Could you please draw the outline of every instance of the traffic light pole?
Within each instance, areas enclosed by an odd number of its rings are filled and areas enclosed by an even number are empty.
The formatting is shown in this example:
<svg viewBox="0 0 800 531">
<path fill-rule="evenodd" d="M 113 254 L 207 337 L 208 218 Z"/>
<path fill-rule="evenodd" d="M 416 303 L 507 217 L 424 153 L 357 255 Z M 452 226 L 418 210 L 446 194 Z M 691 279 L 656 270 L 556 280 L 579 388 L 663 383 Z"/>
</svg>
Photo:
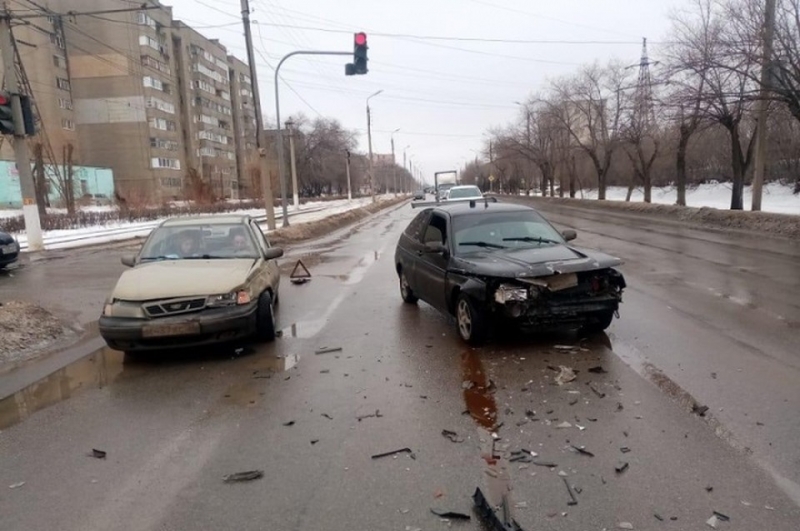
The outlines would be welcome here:
<svg viewBox="0 0 800 531">
<path fill-rule="evenodd" d="M 285 168 L 283 140 L 283 131 L 281 125 L 280 110 L 279 87 L 279 75 L 280 69 L 284 62 L 291 57 L 298 55 L 323 55 L 352 56 L 354 52 L 314 51 L 296 51 L 288 54 L 283 57 L 275 69 L 274 79 L 275 91 L 276 118 L 277 128 L 277 136 L 278 140 L 277 145 L 279 172 L 281 192 L 281 200 L 283 217 L 282 222 L 282 227 L 288 227 L 289 223 L 287 193 L 287 185 L 285 172 Z"/>
<path fill-rule="evenodd" d="M 29 251 L 40 251 L 44 248 L 35 190 L 27 142 L 25 135 L 25 127 L 20 99 L 13 39 L 10 23 L 10 16 L 7 7 L 5 12 L 0 15 L 0 46 L 4 67 L 4 76 L 6 88 L 11 95 L 15 133 L 13 137 L 13 146 L 19 177 L 27 239 L 27 246 Z"/>
</svg>

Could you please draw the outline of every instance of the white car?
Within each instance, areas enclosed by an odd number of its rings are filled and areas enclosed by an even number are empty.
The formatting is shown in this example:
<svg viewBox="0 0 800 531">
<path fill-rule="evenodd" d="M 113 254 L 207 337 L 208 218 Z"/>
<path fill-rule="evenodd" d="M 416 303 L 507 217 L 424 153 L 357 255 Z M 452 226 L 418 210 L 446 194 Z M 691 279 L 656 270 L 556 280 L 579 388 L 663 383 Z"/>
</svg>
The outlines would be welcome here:
<svg viewBox="0 0 800 531">
<path fill-rule="evenodd" d="M 445 201 L 460 200 L 466 200 L 483 199 L 483 194 L 477 186 L 471 185 L 464 185 L 462 186 L 456 186 L 449 189 L 445 197 Z"/>
</svg>

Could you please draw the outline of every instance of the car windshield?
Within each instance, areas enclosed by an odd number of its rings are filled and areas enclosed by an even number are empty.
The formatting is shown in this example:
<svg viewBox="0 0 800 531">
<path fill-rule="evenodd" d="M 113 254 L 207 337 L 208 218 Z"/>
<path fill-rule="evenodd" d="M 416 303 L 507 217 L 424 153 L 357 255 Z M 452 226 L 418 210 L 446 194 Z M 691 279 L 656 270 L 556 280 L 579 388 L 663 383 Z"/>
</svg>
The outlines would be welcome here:
<svg viewBox="0 0 800 531">
<path fill-rule="evenodd" d="M 140 254 L 140 261 L 198 259 L 256 259 L 258 255 L 256 243 L 246 225 L 242 224 L 201 224 L 193 225 L 166 226 L 155 229 L 144 245 Z"/>
<path fill-rule="evenodd" d="M 463 188 L 454 188 L 449 191 L 448 199 L 458 199 L 465 198 L 482 197 L 482 193 L 478 187 L 467 187 Z"/>
<path fill-rule="evenodd" d="M 564 242 L 562 237 L 543 217 L 531 210 L 513 212 L 484 212 L 453 217 L 453 228 L 455 243 L 455 253 L 460 255 L 484 251 L 488 248 L 504 249 L 535 248 Z"/>
</svg>

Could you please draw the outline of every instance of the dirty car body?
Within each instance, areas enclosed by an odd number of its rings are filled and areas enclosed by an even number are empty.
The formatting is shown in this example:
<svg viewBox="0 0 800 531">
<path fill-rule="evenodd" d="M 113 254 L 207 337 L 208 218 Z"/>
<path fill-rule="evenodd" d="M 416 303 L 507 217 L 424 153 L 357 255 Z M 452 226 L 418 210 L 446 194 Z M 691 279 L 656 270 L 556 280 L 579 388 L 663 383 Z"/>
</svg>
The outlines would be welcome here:
<svg viewBox="0 0 800 531">
<path fill-rule="evenodd" d="M 402 295 L 406 302 L 414 302 L 418 298 L 455 317 L 460 335 L 468 342 L 478 343 L 498 324 L 509 323 L 523 329 L 537 330 L 570 327 L 599 331 L 609 326 L 621 302 L 626 280 L 616 268 L 622 261 L 609 255 L 572 246 L 567 242 L 576 236 L 574 231 L 557 232 L 535 209 L 526 206 L 477 200 L 425 209 L 413 220 L 398 242 L 395 259 Z"/>
<path fill-rule="evenodd" d="M 170 219 L 164 222 L 149 235 L 138 255 L 123 258 L 123 264 L 132 267 L 122 274 L 106 304 L 99 322 L 100 334 L 112 348 L 128 352 L 203 345 L 248 337 L 255 334 L 263 340 L 275 338 L 274 304 L 278 301 L 280 274 L 276 259 L 283 254 L 282 249 L 272 247 L 256 223 L 248 216 L 208 216 Z"/>
</svg>

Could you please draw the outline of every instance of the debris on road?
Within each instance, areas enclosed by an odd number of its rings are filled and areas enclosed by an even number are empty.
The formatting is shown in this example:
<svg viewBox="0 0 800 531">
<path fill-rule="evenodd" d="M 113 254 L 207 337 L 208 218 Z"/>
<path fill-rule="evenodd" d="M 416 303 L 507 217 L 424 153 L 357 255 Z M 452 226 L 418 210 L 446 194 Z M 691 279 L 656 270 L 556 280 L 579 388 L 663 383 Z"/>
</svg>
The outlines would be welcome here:
<svg viewBox="0 0 800 531">
<path fill-rule="evenodd" d="M 561 429 L 571 428 L 572 426 L 573 425 L 566 421 L 565 421 L 560 424 L 559 424 L 555 427 Z"/>
<path fill-rule="evenodd" d="M 576 350 L 580 347 L 568 345 L 554 345 L 553 349 L 560 350 L 566 350 L 564 351 L 572 350 Z"/>
<path fill-rule="evenodd" d="M 92 452 L 88 455 L 91 457 L 99 459 L 105 459 L 107 456 L 107 452 L 102 450 L 94 449 L 92 449 Z"/>
<path fill-rule="evenodd" d="M 712 492 L 713 490 L 713 486 L 706 486 L 705 489 L 708 492 Z"/>
<path fill-rule="evenodd" d="M 664 519 L 660 514 L 656 513 L 655 512 L 653 516 L 660 521 L 664 521 Z"/>
<path fill-rule="evenodd" d="M 592 382 L 588 382 L 587 385 L 593 393 L 599 397 L 599 398 L 603 398 L 607 395 L 606 394 L 600 391 L 594 386 Z"/>
<path fill-rule="evenodd" d="M 615 467 L 615 471 L 619 474 L 624 473 L 629 467 L 629 463 L 627 462 L 621 462 L 616 466 Z"/>
<path fill-rule="evenodd" d="M 503 520 L 500 519 L 493 508 L 486 499 L 480 488 L 476 488 L 473 499 L 477 513 L 486 525 L 490 531 L 524 531 L 517 521 L 512 518 L 509 512 L 507 498 L 503 496 Z"/>
<path fill-rule="evenodd" d="M 620 522 L 617 527 L 620 529 L 632 530 L 635 528 L 634 527 L 631 523 L 627 522 Z"/>
<path fill-rule="evenodd" d="M 566 503 L 570 506 L 578 505 L 578 501 L 566 477 L 562 477 L 562 481 L 563 480 L 571 500 Z"/>
<path fill-rule="evenodd" d="M 589 456 L 590 457 L 594 457 L 594 454 L 583 447 L 579 447 L 571 444 L 571 448 L 577 452 L 583 455 Z"/>
<path fill-rule="evenodd" d="M 316 356 L 317 355 L 326 354 L 331 353 L 344 351 L 342 347 L 321 347 L 315 351 Z"/>
<path fill-rule="evenodd" d="M 694 413 L 701 417 L 705 417 L 705 415 L 709 408 L 708 406 L 700 405 L 696 403 L 692 405 L 692 413 Z"/>
<path fill-rule="evenodd" d="M 378 459 L 386 457 L 392 456 L 403 453 L 408 453 L 412 459 L 415 459 L 415 456 L 413 452 L 410 448 L 402 448 L 400 449 L 384 453 L 373 455 L 370 457 L 373 459 Z"/>
<path fill-rule="evenodd" d="M 618 402 L 617 407 L 617 411 L 622 411 L 624 408 L 623 404 L 620 402 Z"/>
<path fill-rule="evenodd" d="M 314 439 L 310 441 L 310 444 L 313 445 L 317 444 L 319 441 L 319 439 Z"/>
<path fill-rule="evenodd" d="M 463 513 L 452 511 L 439 511 L 435 509 L 430 509 L 433 514 L 446 519 L 467 520 L 471 520 L 471 517 L 468 515 Z"/>
<path fill-rule="evenodd" d="M 294 422 L 296 421 L 292 420 L 282 424 L 284 425 L 282 426 L 288 427 L 292 426 L 296 423 Z"/>
<path fill-rule="evenodd" d="M 24 486 L 26 482 L 23 481 L 21 482 L 16 483 L 9 485 L 10 490 L 11 489 L 15 489 Z"/>
<path fill-rule="evenodd" d="M 264 472 L 261 470 L 251 470 L 253 471 L 248 471 L 230 474 L 223 477 L 223 481 L 227 483 L 251 481 L 262 478 L 264 476 Z"/>
<path fill-rule="evenodd" d="M 574 381 L 577 377 L 573 369 L 569 367 L 561 365 L 563 366 L 559 366 L 560 371 L 555 380 L 558 385 L 563 385 L 570 382 Z"/>
<path fill-rule="evenodd" d="M 720 521 L 724 521 L 726 522 L 730 520 L 730 517 L 724 514 L 717 511 L 713 511 L 713 515 L 717 517 Z"/>
<path fill-rule="evenodd" d="M 624 446 L 620 448 L 620 451 L 623 453 L 628 453 L 631 451 L 629 447 L 625 446 Z"/>
<path fill-rule="evenodd" d="M 601 366 L 596 366 L 588 369 L 588 372 L 598 374 L 604 374 L 608 372 Z"/>
<path fill-rule="evenodd" d="M 716 529 L 718 524 L 719 520 L 716 515 L 713 515 L 705 522 L 707 526 Z"/>
<path fill-rule="evenodd" d="M 326 413 L 324 413 L 320 415 L 330 420 L 333 420 L 333 417 L 330 415 Z"/>
<path fill-rule="evenodd" d="M 357 419 L 360 422 L 365 419 L 368 418 L 382 418 L 383 416 L 378 409 L 377 411 L 376 409 L 375 413 L 364 415 L 358 416 Z"/>
<path fill-rule="evenodd" d="M 457 432 L 445 429 L 443 429 L 441 433 L 444 437 L 448 439 L 454 443 L 462 443 L 465 439 L 462 437 L 458 436 Z"/>
<path fill-rule="evenodd" d="M 531 463 L 537 466 L 539 466 L 551 468 L 553 468 L 559 466 L 555 463 L 547 461 L 537 461 L 535 460 Z"/>
</svg>

